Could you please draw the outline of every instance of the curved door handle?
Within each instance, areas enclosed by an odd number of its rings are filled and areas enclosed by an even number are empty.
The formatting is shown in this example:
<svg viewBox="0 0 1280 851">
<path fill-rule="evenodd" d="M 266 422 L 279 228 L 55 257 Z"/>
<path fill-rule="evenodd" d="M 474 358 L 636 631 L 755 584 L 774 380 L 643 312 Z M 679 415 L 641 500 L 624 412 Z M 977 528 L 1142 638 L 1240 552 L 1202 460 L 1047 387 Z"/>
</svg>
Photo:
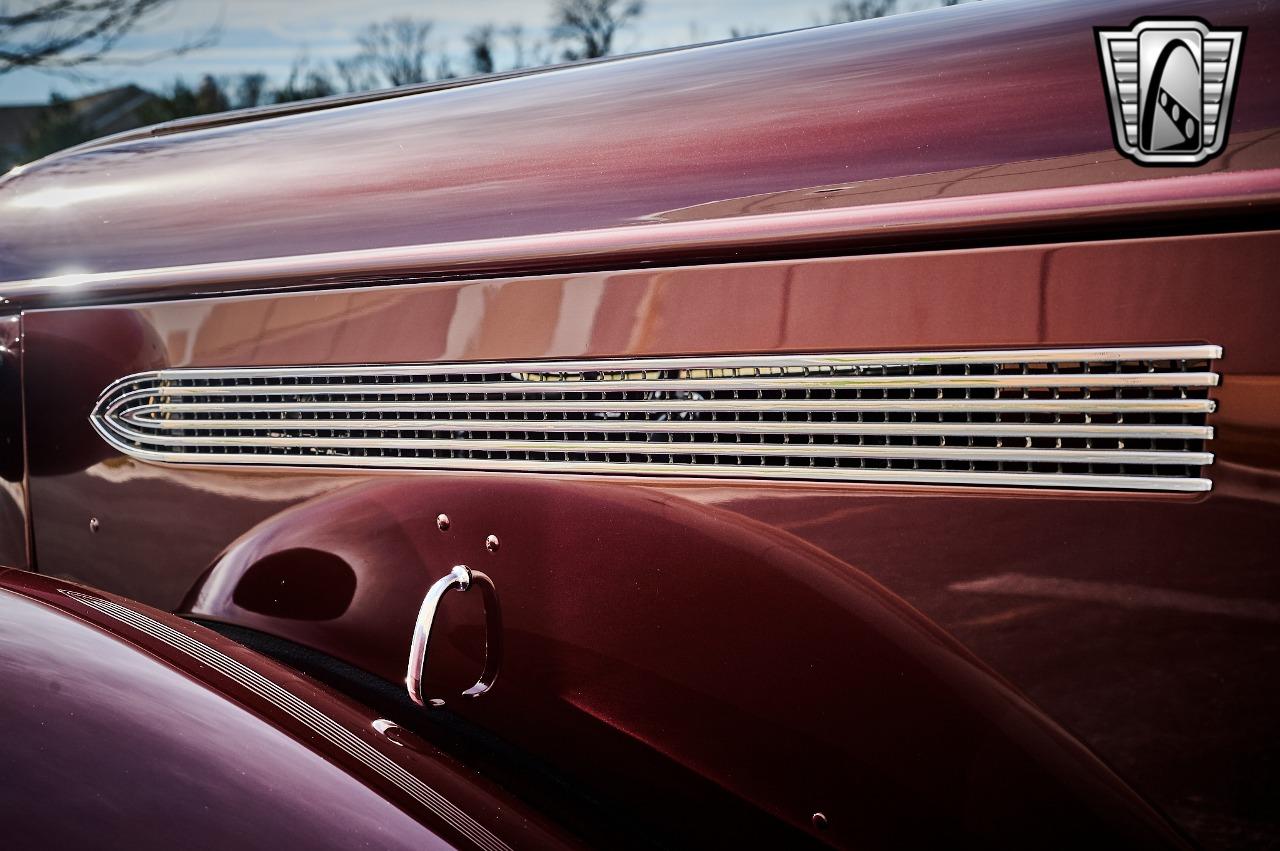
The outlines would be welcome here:
<svg viewBox="0 0 1280 851">
<path fill-rule="evenodd" d="M 484 573 L 472 570 L 463 564 L 452 568 L 451 572 L 434 583 L 425 596 L 415 623 L 405 682 L 410 698 L 419 705 L 442 706 L 445 700 L 437 698 L 423 698 L 422 683 L 433 622 L 440 601 L 448 591 L 455 589 L 465 592 L 474 586 L 479 588 L 483 597 L 486 627 L 485 661 L 483 671 L 477 682 L 461 694 L 465 697 L 476 697 L 488 691 L 496 679 L 502 658 L 502 629 L 501 616 L 496 589 L 491 579 Z"/>
</svg>

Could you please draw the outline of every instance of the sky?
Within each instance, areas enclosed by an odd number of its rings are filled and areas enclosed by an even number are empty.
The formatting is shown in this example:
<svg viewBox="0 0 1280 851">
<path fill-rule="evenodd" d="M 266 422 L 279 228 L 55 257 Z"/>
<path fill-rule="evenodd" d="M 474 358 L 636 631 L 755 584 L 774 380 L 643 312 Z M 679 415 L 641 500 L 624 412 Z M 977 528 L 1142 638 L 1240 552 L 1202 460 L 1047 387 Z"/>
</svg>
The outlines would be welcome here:
<svg viewBox="0 0 1280 851">
<path fill-rule="evenodd" d="M 374 0 L 365 3 L 346 0 L 175 0 L 122 41 L 114 55 L 120 64 L 96 65 L 83 78 L 25 69 L 0 76 L 0 104 L 43 103 L 55 92 L 72 97 L 129 83 L 163 91 L 181 77 L 192 84 L 205 74 L 229 76 L 260 71 L 276 82 L 286 79 L 290 68 L 304 53 L 311 64 L 327 64 L 355 53 L 355 36 L 367 23 L 405 15 L 434 21 L 433 42 L 454 56 L 454 70 L 463 71 L 463 35 L 480 23 L 523 24 L 532 37 L 545 37 L 552 0 Z M 824 19 L 831 0 L 647 0 L 643 16 L 615 40 L 616 54 L 725 38 L 734 26 L 754 32 L 772 32 L 810 26 Z M 219 33 L 216 44 L 187 53 L 139 63 L 139 57 L 151 57 L 177 44 L 193 42 L 214 29 Z M 936 0 L 903 0 L 903 11 L 938 5 Z"/>
</svg>

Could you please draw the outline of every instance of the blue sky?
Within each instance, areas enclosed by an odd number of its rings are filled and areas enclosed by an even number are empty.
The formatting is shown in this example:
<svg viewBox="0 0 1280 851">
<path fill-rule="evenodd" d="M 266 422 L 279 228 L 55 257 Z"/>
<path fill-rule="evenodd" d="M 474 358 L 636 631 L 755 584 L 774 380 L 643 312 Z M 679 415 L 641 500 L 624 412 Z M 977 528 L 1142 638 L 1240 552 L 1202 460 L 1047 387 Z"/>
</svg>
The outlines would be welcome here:
<svg viewBox="0 0 1280 851">
<path fill-rule="evenodd" d="M 221 34 L 215 45 L 180 56 L 139 64 L 94 65 L 89 77 L 81 79 L 26 69 L 0 76 L 0 103 L 44 103 L 52 92 L 75 96 L 131 82 L 153 88 L 165 88 L 181 77 L 192 82 L 204 74 L 229 75 L 260 70 L 276 81 L 286 78 L 291 65 L 304 52 L 311 63 L 328 63 L 353 53 L 356 33 L 368 22 L 405 14 L 434 21 L 433 41 L 457 57 L 455 68 L 462 69 L 463 34 L 479 23 L 523 24 L 532 37 L 545 37 L 551 0 L 380 0 L 357 4 L 346 0 L 175 0 L 171 7 L 153 17 L 121 43 L 116 57 L 125 61 L 155 53 L 219 27 Z M 733 25 L 764 33 L 809 26 L 824 18 L 831 0 L 648 0 L 640 22 L 617 38 L 616 52 L 627 52 L 727 37 Z M 905 0 L 899 4 L 905 11 L 937 5 L 937 0 Z"/>
</svg>

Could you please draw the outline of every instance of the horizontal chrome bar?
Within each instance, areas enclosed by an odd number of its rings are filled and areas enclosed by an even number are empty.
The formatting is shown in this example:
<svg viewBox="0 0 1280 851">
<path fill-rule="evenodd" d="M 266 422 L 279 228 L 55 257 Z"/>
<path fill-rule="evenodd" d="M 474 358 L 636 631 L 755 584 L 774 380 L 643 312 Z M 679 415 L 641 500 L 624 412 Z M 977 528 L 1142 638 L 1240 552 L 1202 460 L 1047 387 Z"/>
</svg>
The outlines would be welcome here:
<svg viewBox="0 0 1280 851">
<path fill-rule="evenodd" d="M 1224 62 L 1228 60 L 1230 56 L 1232 48 L 1232 41 L 1229 39 L 1204 39 L 1202 48 L 1203 54 L 1203 61 L 1208 62 Z"/>
<path fill-rule="evenodd" d="M 601 432 L 794 434 L 800 431 L 810 434 L 845 434 L 964 437 L 973 436 L 1090 437 L 1120 439 L 1212 439 L 1213 429 L 1207 426 L 1176 425 L 972 423 L 878 423 L 789 421 L 728 421 L 592 419 L 588 420 L 382 419 L 282 419 L 278 420 L 244 419 L 191 420 L 175 419 L 145 419 L 140 421 L 125 415 L 123 420 L 150 428 L 163 430 L 224 429 L 278 431 L 282 430 L 459 431 Z"/>
<path fill-rule="evenodd" d="M 773 412 L 937 412 L 954 413 L 977 412 L 1095 412 L 1209 413 L 1215 409 L 1215 401 L 1206 399 L 909 399 L 887 400 L 719 400 L 671 399 L 634 401 L 584 400 L 369 402 L 280 402 L 258 403 L 249 402 L 156 404 L 138 406 L 130 411 L 136 422 L 142 414 L 161 416 L 179 416 L 190 413 L 261 413 L 371 411 L 391 413 L 454 411 L 516 413 L 557 412 L 584 412 L 617 413 L 634 411 L 687 413 L 708 411 Z"/>
<path fill-rule="evenodd" d="M 370 384 L 319 384 L 204 386 L 171 386 L 133 390 L 112 400 L 113 408 L 137 399 L 221 396 L 408 395 L 635 392 L 810 390 L 1040 388 L 1209 387 L 1218 385 L 1218 375 L 1210 372 L 1179 373 L 1108 373 L 1084 374 L 913 376 L 835 376 L 728 378 L 678 378 L 592 379 L 573 381 L 429 382 Z"/>
<path fill-rule="evenodd" d="M 1138 55 L 1137 38 L 1132 39 L 1117 39 L 1110 42 L 1111 51 L 1114 61 L 1118 62 L 1125 61 L 1136 61 Z"/>
<path fill-rule="evenodd" d="M 1214 344 L 1134 347 L 855 353 L 796 355 L 705 355 L 674 357 L 551 361 L 463 362 L 408 364 L 164 369 L 123 379 L 120 383 L 146 376 L 163 381 L 241 378 L 286 378 L 336 376 L 525 373 L 548 374 L 571 372 L 671 370 L 707 370 L 745 368 L 775 368 L 995 364 L 1104 363 L 1132 361 L 1213 360 L 1221 357 L 1222 349 Z"/>
<path fill-rule="evenodd" d="M 273 446 L 307 452 L 317 449 L 405 448 L 444 451 L 591 453 L 760 456 L 995 461 L 1203 466 L 1212 463 L 1212 453 L 1163 450 L 1083 449 L 1043 449 L 976 447 L 863 446 L 806 443 L 782 444 L 715 442 L 524 440 L 401 438 L 306 438 L 258 436 L 184 436 L 165 434 L 162 439 L 121 428 L 120 436 L 157 447 Z"/>
<path fill-rule="evenodd" d="M 736 478 L 913 484 L 944 484 L 1087 489 L 1122 489 L 1197 492 L 1209 490 L 1213 485 L 1209 479 L 1167 476 L 1115 476 L 1109 475 L 970 472 L 750 465 L 735 465 L 536 461 L 485 459 L 434 459 L 387 457 L 336 458 L 331 456 L 292 456 L 239 453 L 182 455 L 126 446 L 104 433 L 103 437 L 123 452 L 143 460 L 203 466 L 239 464 L 274 467 L 395 468 L 561 474 L 611 474 L 643 477 Z"/>
<path fill-rule="evenodd" d="M 1222 83 L 1226 80 L 1229 64 L 1227 60 L 1220 61 L 1207 61 L 1203 63 L 1202 81 L 1205 83 Z"/>
</svg>

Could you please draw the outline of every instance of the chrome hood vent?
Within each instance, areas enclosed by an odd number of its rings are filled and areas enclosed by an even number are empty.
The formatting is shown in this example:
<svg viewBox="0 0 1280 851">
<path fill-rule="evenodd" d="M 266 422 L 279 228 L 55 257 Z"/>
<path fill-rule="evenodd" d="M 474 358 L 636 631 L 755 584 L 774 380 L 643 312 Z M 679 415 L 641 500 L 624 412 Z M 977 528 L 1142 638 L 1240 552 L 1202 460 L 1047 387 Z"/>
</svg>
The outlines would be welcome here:
<svg viewBox="0 0 1280 851">
<path fill-rule="evenodd" d="M 104 439 L 130 457 L 163 463 L 524 471 L 839 481 L 1201 491 L 1212 485 L 1199 469 L 1211 463 L 1208 390 L 1219 382 L 1211 362 L 1222 353 L 1215 345 L 1139 348 L 654 358 L 619 360 L 160 370 L 128 376 L 105 389 L 91 420 Z"/>
</svg>

